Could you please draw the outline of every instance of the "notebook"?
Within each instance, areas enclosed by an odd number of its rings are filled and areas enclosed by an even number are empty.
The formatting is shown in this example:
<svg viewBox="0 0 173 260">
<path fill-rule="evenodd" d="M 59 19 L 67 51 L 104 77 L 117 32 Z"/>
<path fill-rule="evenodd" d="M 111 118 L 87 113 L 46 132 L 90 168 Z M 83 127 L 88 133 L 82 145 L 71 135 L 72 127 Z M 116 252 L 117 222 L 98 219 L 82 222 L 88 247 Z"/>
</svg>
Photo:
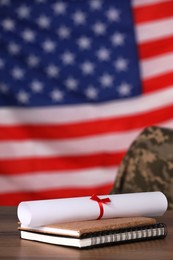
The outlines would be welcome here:
<svg viewBox="0 0 173 260">
<path fill-rule="evenodd" d="M 19 227 L 21 238 L 23 239 L 41 242 L 65 246 L 84 248 L 109 245 L 129 242 L 133 242 L 154 239 L 162 238 L 166 237 L 167 233 L 166 225 L 163 223 L 157 223 L 156 220 L 157 219 L 145 217 L 131 217 L 129 218 L 113 218 L 97 220 L 83 221 L 77 222 L 63 223 L 55 225 L 50 225 L 38 227 L 34 227 L 34 228 L 21 225 Z"/>
</svg>

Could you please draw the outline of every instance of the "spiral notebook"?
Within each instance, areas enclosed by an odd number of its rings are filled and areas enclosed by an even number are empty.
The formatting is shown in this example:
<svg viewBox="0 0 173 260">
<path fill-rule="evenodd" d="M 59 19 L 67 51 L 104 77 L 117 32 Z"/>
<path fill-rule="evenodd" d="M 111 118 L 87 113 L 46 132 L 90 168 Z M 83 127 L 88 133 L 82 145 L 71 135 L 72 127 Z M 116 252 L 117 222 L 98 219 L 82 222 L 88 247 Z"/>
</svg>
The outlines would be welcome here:
<svg viewBox="0 0 173 260">
<path fill-rule="evenodd" d="M 21 238 L 28 240 L 53 244 L 57 245 L 68 246 L 73 247 L 84 248 L 109 245 L 122 243 L 142 241 L 147 240 L 154 239 L 165 238 L 167 234 L 166 225 L 163 223 L 156 223 L 156 220 L 154 218 L 140 217 L 136 217 L 132 218 L 122 218 L 106 219 L 85 221 L 66 223 L 37 227 L 32 228 L 32 227 L 21 226 L 19 227 Z"/>
</svg>

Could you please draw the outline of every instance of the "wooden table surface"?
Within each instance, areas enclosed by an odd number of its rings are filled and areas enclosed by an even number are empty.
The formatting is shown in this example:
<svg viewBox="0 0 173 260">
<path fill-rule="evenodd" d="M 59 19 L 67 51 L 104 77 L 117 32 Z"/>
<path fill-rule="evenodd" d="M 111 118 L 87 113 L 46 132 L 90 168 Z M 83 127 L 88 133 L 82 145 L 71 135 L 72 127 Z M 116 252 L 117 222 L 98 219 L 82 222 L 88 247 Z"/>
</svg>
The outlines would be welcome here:
<svg viewBox="0 0 173 260">
<path fill-rule="evenodd" d="M 163 217 L 158 218 L 158 221 L 164 222 L 167 226 L 168 230 L 168 234 L 165 239 L 161 239 L 149 241 L 132 243 L 113 246 L 109 246 L 100 248 L 90 249 L 81 249 L 71 248 L 46 244 L 37 242 L 28 241 L 20 239 L 19 233 L 17 229 L 17 222 L 16 207 L 0 207 L 0 259 L 4 260 L 11 259 L 33 259 L 31 260 L 40 259 L 85 259 L 104 260 L 109 259 L 128 260 L 126 259 L 139 260 L 148 259 L 155 260 L 173 260 L 173 211 L 167 211 Z"/>
</svg>

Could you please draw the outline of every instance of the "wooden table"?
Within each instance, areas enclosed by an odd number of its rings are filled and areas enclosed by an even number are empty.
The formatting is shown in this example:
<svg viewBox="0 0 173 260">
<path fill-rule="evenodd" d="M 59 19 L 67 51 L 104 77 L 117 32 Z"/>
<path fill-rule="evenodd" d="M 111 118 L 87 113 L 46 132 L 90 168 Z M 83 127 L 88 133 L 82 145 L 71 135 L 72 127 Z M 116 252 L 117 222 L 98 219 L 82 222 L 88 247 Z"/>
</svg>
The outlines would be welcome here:
<svg viewBox="0 0 173 260">
<path fill-rule="evenodd" d="M 167 226 L 168 230 L 168 236 L 164 239 L 133 243 L 114 246 L 109 246 L 100 248 L 90 249 L 80 249 L 64 247 L 23 240 L 19 238 L 19 233 L 17 229 L 17 224 L 16 207 L 0 207 L 0 259 L 4 260 L 11 259 L 49 259 L 47 260 L 56 259 L 90 259 L 99 260 L 114 259 L 122 260 L 120 259 L 128 260 L 126 259 L 139 260 L 145 259 L 158 260 L 173 260 L 173 211 L 167 211 L 164 217 L 158 218 L 159 221 L 163 221 Z"/>
</svg>

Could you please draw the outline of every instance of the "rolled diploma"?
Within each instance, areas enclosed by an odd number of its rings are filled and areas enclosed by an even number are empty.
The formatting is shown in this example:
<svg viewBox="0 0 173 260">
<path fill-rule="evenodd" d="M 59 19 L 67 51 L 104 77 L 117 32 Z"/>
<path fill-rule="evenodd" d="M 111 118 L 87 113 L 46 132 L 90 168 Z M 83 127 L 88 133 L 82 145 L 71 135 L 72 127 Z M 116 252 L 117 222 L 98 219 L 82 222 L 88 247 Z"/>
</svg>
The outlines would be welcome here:
<svg viewBox="0 0 173 260">
<path fill-rule="evenodd" d="M 88 220 L 92 220 L 97 219 L 100 213 L 100 209 L 99 205 L 97 201 L 91 200 L 91 197 L 87 196 L 88 197 L 80 197 L 60 199 L 45 200 L 41 200 L 21 202 L 18 207 L 17 212 L 19 220 L 23 226 L 28 226 L 32 227 L 41 226 L 49 224 L 63 223 L 68 222 Z M 146 216 L 150 217 L 161 216 L 165 213 L 168 204 L 165 195 L 161 192 L 148 192 L 134 193 L 98 196 L 101 199 L 108 198 L 112 201 L 106 204 L 102 204 L 104 209 L 103 218 L 125 217 Z"/>
</svg>

